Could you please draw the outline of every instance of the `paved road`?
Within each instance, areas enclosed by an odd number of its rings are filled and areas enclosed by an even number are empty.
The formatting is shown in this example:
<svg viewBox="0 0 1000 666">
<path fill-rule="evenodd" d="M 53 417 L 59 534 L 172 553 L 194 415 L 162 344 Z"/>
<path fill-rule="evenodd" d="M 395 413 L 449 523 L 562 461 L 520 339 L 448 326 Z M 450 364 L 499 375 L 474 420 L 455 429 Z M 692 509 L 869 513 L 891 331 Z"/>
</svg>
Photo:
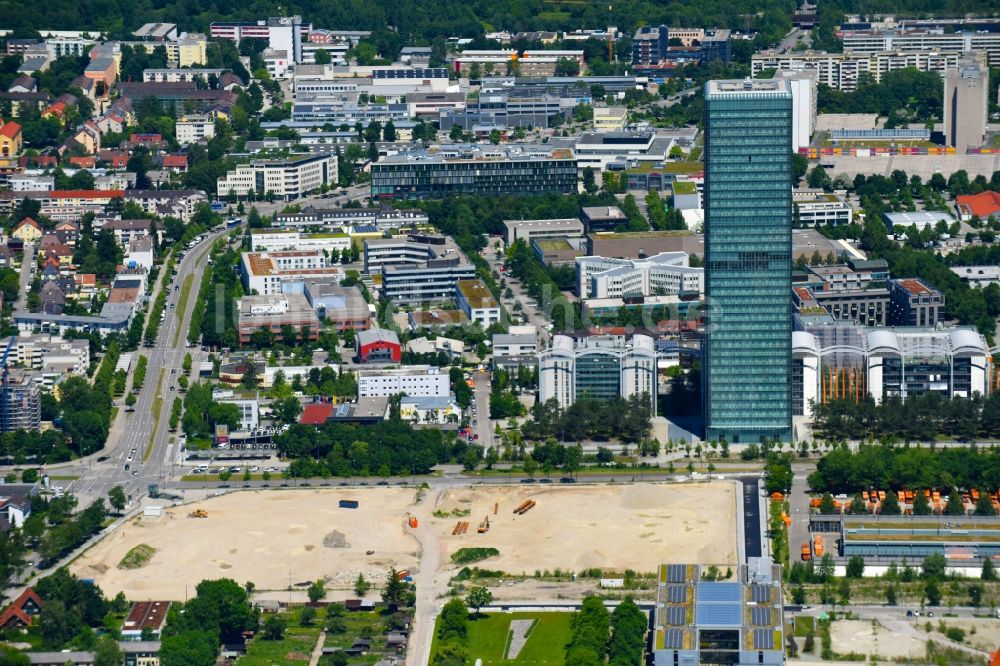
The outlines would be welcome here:
<svg viewBox="0 0 1000 666">
<path fill-rule="evenodd" d="M 788 530 L 789 550 L 790 563 L 801 560 L 801 545 L 810 541 L 809 524 L 810 509 L 809 504 L 810 499 L 807 493 L 807 476 L 815 470 L 815 463 L 806 463 L 794 462 L 792 466 L 793 478 L 791 490 L 788 497 L 788 501 L 790 510 L 789 515 L 792 522 Z"/>
<path fill-rule="evenodd" d="M 15 312 L 22 312 L 26 310 L 26 303 L 27 293 L 30 287 L 32 275 L 32 270 L 35 265 L 35 249 L 33 244 L 29 242 L 24 243 L 21 267 L 19 278 L 19 284 L 18 299 L 14 306 Z"/>
<path fill-rule="evenodd" d="M 186 348 L 188 327 L 195 305 L 198 287 L 208 259 L 212 243 L 230 230 L 219 230 L 211 234 L 176 264 L 177 276 L 171 280 L 170 274 L 163 274 L 150 299 L 152 304 L 162 288 L 169 290 L 164 320 L 160 327 L 158 340 L 153 348 L 139 347 L 133 364 L 141 353 L 149 359 L 144 385 L 138 393 L 134 412 L 120 411 L 111 429 L 106 447 L 98 454 L 70 463 L 46 467 L 46 471 L 69 475 L 81 475 L 80 479 L 69 484 L 67 490 L 83 498 L 103 498 L 114 485 L 122 485 L 133 502 L 146 493 L 149 484 L 164 482 L 169 476 L 179 455 L 178 444 L 169 440 L 169 416 L 173 398 L 178 396 L 176 385 L 185 354 L 191 351 L 194 362 L 192 372 L 197 368 L 201 353 L 199 348 Z M 194 276 L 184 312 L 169 308 L 171 304 L 177 304 L 186 276 Z M 158 423 L 152 410 L 158 401 L 160 417 Z"/>
<path fill-rule="evenodd" d="M 492 422 L 490 418 L 490 403 L 491 381 L 490 374 L 486 372 L 474 372 L 473 377 L 475 384 L 474 391 L 476 414 L 472 416 L 470 407 L 470 413 L 472 432 L 479 437 L 474 443 L 485 448 L 484 451 L 494 445 L 494 435 Z"/>
</svg>

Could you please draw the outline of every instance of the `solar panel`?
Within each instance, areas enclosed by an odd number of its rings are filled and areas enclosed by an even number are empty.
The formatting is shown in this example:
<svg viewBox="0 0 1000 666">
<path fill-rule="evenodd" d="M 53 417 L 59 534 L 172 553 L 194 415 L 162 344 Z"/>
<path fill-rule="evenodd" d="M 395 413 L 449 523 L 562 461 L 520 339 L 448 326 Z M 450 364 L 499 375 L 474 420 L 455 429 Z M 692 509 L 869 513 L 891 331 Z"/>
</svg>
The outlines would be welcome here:
<svg viewBox="0 0 1000 666">
<path fill-rule="evenodd" d="M 768 607 L 751 607 L 751 625 L 756 626 L 770 626 L 772 623 L 771 619 L 772 615 L 772 609 Z"/>
<path fill-rule="evenodd" d="M 664 631 L 664 638 L 663 647 L 666 649 L 679 649 L 683 647 L 683 631 L 679 629 L 668 629 Z"/>
<path fill-rule="evenodd" d="M 686 565 L 668 565 L 667 572 L 667 582 L 672 583 L 682 583 L 686 581 Z"/>
<path fill-rule="evenodd" d="M 769 603 L 771 600 L 771 590 L 770 586 L 754 584 L 750 588 L 752 601 L 759 603 Z"/>
<path fill-rule="evenodd" d="M 686 624 L 686 608 L 679 606 L 666 607 L 666 625 L 675 626 L 682 626 Z"/>
<path fill-rule="evenodd" d="M 699 625 L 714 626 L 735 626 L 737 627 L 742 625 L 742 609 L 739 603 L 698 603 L 696 606 L 696 622 Z"/>
<path fill-rule="evenodd" d="M 720 602 L 740 602 L 742 598 L 741 584 L 737 583 L 703 582 L 699 582 L 697 588 L 697 597 L 698 601 Z"/>
<path fill-rule="evenodd" d="M 667 600 L 671 603 L 685 603 L 687 599 L 687 590 L 686 586 L 680 585 L 672 585 L 667 587 Z"/>
<path fill-rule="evenodd" d="M 774 631 L 769 629 L 757 629 L 753 631 L 753 643 L 754 649 L 769 650 L 774 649 Z"/>
</svg>

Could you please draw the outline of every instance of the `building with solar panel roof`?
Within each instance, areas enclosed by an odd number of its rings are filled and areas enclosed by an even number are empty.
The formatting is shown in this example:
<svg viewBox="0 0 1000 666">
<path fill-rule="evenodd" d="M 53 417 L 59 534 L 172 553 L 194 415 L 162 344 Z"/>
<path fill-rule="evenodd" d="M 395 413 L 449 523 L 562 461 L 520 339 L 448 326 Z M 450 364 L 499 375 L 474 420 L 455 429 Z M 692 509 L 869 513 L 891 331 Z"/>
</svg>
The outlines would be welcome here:
<svg viewBox="0 0 1000 666">
<path fill-rule="evenodd" d="M 725 580 L 703 580 L 702 575 L 707 569 L 698 565 L 672 564 L 660 566 L 654 622 L 653 655 L 654 666 L 692 666 L 703 664 L 732 666 L 756 664 L 775 665 L 784 664 L 782 607 L 780 567 L 763 558 L 751 558 L 749 564 L 736 567 L 734 575 Z"/>
</svg>

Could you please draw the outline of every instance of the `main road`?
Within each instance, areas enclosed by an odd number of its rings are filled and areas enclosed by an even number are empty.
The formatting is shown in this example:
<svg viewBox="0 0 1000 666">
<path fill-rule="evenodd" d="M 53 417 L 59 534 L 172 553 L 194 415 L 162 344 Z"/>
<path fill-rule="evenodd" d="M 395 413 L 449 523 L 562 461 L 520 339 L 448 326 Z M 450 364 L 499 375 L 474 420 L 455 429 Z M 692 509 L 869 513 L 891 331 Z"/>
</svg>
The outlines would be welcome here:
<svg viewBox="0 0 1000 666">
<path fill-rule="evenodd" d="M 105 496 L 112 487 L 121 484 L 132 503 L 147 492 L 148 485 L 163 482 L 169 475 L 179 455 L 179 443 L 168 433 L 170 412 L 173 399 L 179 395 L 177 381 L 181 373 L 185 354 L 191 353 L 193 361 L 192 376 L 196 375 L 201 354 L 200 347 L 187 348 L 187 332 L 196 303 L 201 279 L 208 262 L 212 245 L 231 230 L 223 229 L 212 232 L 177 263 L 177 277 L 162 273 L 151 295 L 148 315 L 152 317 L 152 305 L 161 291 L 167 290 L 167 306 L 154 347 L 140 347 L 133 360 L 133 367 L 140 354 L 147 357 L 148 363 L 144 384 L 138 392 L 134 412 L 119 411 L 111 427 L 105 448 L 98 453 L 66 464 L 47 466 L 46 473 L 80 477 L 65 488 L 83 498 L 94 499 Z M 192 277 L 186 303 L 182 309 L 180 299 L 187 277 Z"/>
</svg>

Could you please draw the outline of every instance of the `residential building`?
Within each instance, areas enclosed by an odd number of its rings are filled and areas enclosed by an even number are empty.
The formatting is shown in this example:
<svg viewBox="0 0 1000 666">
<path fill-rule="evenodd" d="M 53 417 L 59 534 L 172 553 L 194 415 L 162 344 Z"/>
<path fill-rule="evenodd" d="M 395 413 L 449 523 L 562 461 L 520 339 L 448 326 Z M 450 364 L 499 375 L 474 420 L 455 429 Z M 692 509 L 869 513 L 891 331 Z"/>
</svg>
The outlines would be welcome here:
<svg viewBox="0 0 1000 666">
<path fill-rule="evenodd" d="M 183 82 L 195 82 L 201 80 L 207 83 L 211 76 L 220 77 L 228 70 L 217 68 L 187 68 L 183 69 L 171 68 L 161 69 L 153 68 L 143 69 L 143 82 L 150 82 L 172 83 Z"/>
<path fill-rule="evenodd" d="M 468 319 L 462 311 L 457 309 L 421 309 L 412 311 L 407 314 L 407 323 L 410 330 L 415 331 L 426 329 L 440 331 L 456 326 L 461 326 L 467 323 Z"/>
<path fill-rule="evenodd" d="M 274 224 L 280 227 L 312 227 L 316 226 L 333 228 L 338 227 L 362 227 L 373 226 L 378 230 L 394 229 L 404 226 L 416 226 L 428 224 L 427 214 L 418 209 L 370 208 L 320 209 L 309 205 L 299 213 L 284 213 L 278 212 L 275 216 Z"/>
<path fill-rule="evenodd" d="M 357 360 L 362 363 L 399 363 L 401 359 L 402 348 L 398 337 L 393 330 L 374 327 L 360 332 L 355 335 L 355 347 Z"/>
<path fill-rule="evenodd" d="M 944 126 L 945 144 L 955 148 L 958 154 L 965 154 L 969 148 L 977 148 L 984 145 L 989 101 L 989 69 L 973 59 L 962 59 L 955 68 L 949 68 L 944 75 Z"/>
<path fill-rule="evenodd" d="M 662 25 L 658 27 L 642 26 L 634 34 L 632 42 L 632 65 L 649 66 L 657 65 L 661 61 L 669 43 L 669 29 Z"/>
<path fill-rule="evenodd" d="M 22 370 L 14 369 L 8 369 L 4 375 L 0 391 L 0 432 L 11 432 L 19 430 L 38 430 L 40 423 L 40 410 L 41 398 L 39 386 L 31 375 Z"/>
<path fill-rule="evenodd" d="M 192 143 L 196 143 L 213 138 L 215 134 L 215 119 L 210 115 L 206 114 L 198 115 L 185 116 L 177 120 L 175 127 L 177 142 L 181 145 L 187 145 Z"/>
<path fill-rule="evenodd" d="M 302 294 L 291 293 L 279 295 L 245 296 L 238 301 L 238 319 L 237 328 L 241 344 L 251 343 L 253 334 L 258 331 L 270 331 L 273 340 L 287 342 L 283 337 L 290 326 L 296 340 L 317 340 L 320 323 L 314 311 Z"/>
<path fill-rule="evenodd" d="M 517 61 L 518 55 L 517 50 L 465 50 L 455 56 L 453 63 L 454 70 L 463 76 L 470 76 L 478 72 L 478 76 L 500 74 L 509 74 L 511 66 Z"/>
<path fill-rule="evenodd" d="M 482 280 L 476 279 L 457 280 L 455 291 L 455 299 L 459 309 L 463 311 L 471 322 L 478 324 L 485 329 L 494 324 L 500 324 L 501 313 L 499 304 Z"/>
<path fill-rule="evenodd" d="M 303 293 L 321 321 L 326 322 L 340 332 L 347 330 L 362 331 L 369 327 L 371 319 L 371 311 L 359 288 L 355 286 L 345 287 L 335 283 L 319 281 L 304 281 Z"/>
<path fill-rule="evenodd" d="M 113 233 L 117 242 L 121 245 L 127 248 L 131 242 L 138 239 L 151 237 L 154 231 L 158 232 L 158 223 L 152 220 L 146 219 L 114 219 L 106 222 L 100 226 L 101 230 L 108 229 Z"/>
<path fill-rule="evenodd" d="M 706 439 L 744 443 L 776 438 L 787 441 L 791 436 L 790 366 L 792 321 L 788 297 L 791 281 L 792 228 L 791 165 L 792 97 L 789 82 L 780 80 L 708 81 L 705 90 L 705 276 L 708 332 L 704 353 L 704 394 Z"/>
<path fill-rule="evenodd" d="M 90 352 L 88 340 L 82 339 L 67 340 L 56 335 L 16 335 L 7 360 L 9 364 L 22 368 L 42 371 L 44 375 L 52 373 L 86 375 L 90 364 Z M 4 338 L 0 343 L 6 350 L 11 338 Z"/>
<path fill-rule="evenodd" d="M 120 642 L 119 646 L 122 651 L 125 658 L 124 666 L 160 666 L 159 654 L 161 649 L 161 641 L 139 641 L 134 641 Z"/>
<path fill-rule="evenodd" d="M 196 33 L 185 33 L 176 40 L 165 42 L 168 63 L 178 68 L 191 67 L 197 65 L 204 65 L 207 58 L 207 39 L 204 34 Z"/>
<path fill-rule="evenodd" d="M 574 193 L 578 190 L 577 162 L 571 151 L 563 149 L 554 150 L 541 146 L 520 145 L 503 147 L 443 145 L 428 151 L 417 151 L 390 156 L 372 165 L 372 181 L 371 192 L 373 198 L 412 198 L 441 197 L 457 194 L 508 194 L 553 192 Z"/>
<path fill-rule="evenodd" d="M 404 420 L 422 424 L 435 424 L 458 423 L 462 415 L 462 410 L 453 396 L 429 397 L 416 397 L 404 396 L 400 403 L 400 417 Z"/>
<path fill-rule="evenodd" d="M 601 299 L 676 294 L 683 292 L 698 294 L 703 293 L 704 269 L 689 266 L 689 256 L 683 252 L 664 252 L 645 259 L 622 259 L 593 256 L 580 257 L 576 258 L 577 294 L 581 299 L 596 298 Z"/>
<path fill-rule="evenodd" d="M 154 262 L 153 238 L 150 236 L 136 239 L 130 242 L 124 260 L 124 265 L 128 268 L 143 268 L 148 271 L 152 270 Z"/>
<path fill-rule="evenodd" d="M 132 307 L 127 305 L 119 311 L 112 303 L 106 303 L 100 316 L 87 316 L 41 313 L 16 312 L 13 316 L 14 323 L 21 333 L 32 333 L 36 332 L 65 334 L 68 330 L 91 332 L 98 332 L 102 334 L 119 334 L 127 330 L 131 321 L 132 313 Z"/>
<path fill-rule="evenodd" d="M 544 76 L 557 76 L 557 69 L 560 61 L 568 61 L 577 67 L 577 74 L 582 73 L 585 68 L 584 50 L 558 50 L 545 49 L 541 50 L 525 50 L 517 60 L 519 75 L 527 77 Z"/>
<path fill-rule="evenodd" d="M 159 638 L 162 629 L 166 622 L 168 610 L 171 605 L 171 601 L 141 601 L 133 604 L 126 617 L 121 628 L 121 636 L 124 641 L 137 641 L 142 640 L 143 629 L 155 638 Z"/>
<path fill-rule="evenodd" d="M 32 625 L 42 612 L 43 603 L 41 599 L 32 587 L 26 587 L 10 605 L 6 607 L 0 615 L 0 628 L 6 629 L 11 628 L 23 629 Z M 17 487 L 19 492 L 25 486 L 18 484 Z"/>
<path fill-rule="evenodd" d="M 714 664 L 782 666 L 785 662 L 784 620 L 780 565 L 774 564 L 767 558 L 749 558 L 748 563 L 737 565 L 735 579 L 722 581 L 706 580 L 706 568 L 700 565 L 682 564 L 661 565 L 653 623 L 652 666 Z"/>
<path fill-rule="evenodd" d="M 136 102 L 148 97 L 156 100 L 164 112 L 175 117 L 199 113 L 206 113 L 218 109 L 226 111 L 236 102 L 236 93 L 229 90 L 217 90 L 200 88 L 193 82 L 164 83 L 158 82 L 120 82 L 116 85 L 123 98 Z"/>
<path fill-rule="evenodd" d="M 645 395 L 655 415 L 656 409 L 657 383 L 657 362 L 653 339 L 647 335 L 633 334 L 629 340 L 622 336 L 594 336 L 577 339 L 562 335 L 555 335 L 549 348 L 538 353 L 538 370 L 539 402 L 555 399 L 564 410 L 583 396 L 599 399 L 626 398 Z"/>
<path fill-rule="evenodd" d="M 475 278 L 476 274 L 474 265 L 458 257 L 443 259 L 437 259 L 421 264 L 385 266 L 382 272 L 382 296 L 398 304 L 440 303 L 454 298 L 456 284 L 459 280 Z"/>
<path fill-rule="evenodd" d="M 811 415 L 811 404 L 824 404 L 836 399 L 857 401 L 870 396 L 877 404 L 896 396 L 902 400 L 934 392 L 945 398 L 989 395 L 994 370 L 989 346 L 983 336 L 969 326 L 941 329 L 921 327 L 869 328 L 845 323 L 806 326 L 793 333 L 793 356 L 792 389 L 794 414 Z"/>
<path fill-rule="evenodd" d="M 584 224 L 576 218 L 561 218 L 557 219 L 523 220 L 505 220 L 505 243 L 509 246 L 518 240 L 522 240 L 529 245 L 535 240 L 557 238 L 576 238 L 584 236 Z"/>
<path fill-rule="evenodd" d="M 32 243 L 36 242 L 42 238 L 43 232 L 40 225 L 32 218 L 26 217 L 16 224 L 11 232 L 11 236 L 19 239 L 27 243 Z"/>
<path fill-rule="evenodd" d="M 329 154 L 318 155 L 296 156 L 281 160 L 263 160 L 240 166 L 217 180 L 217 191 L 222 196 L 232 194 L 239 198 L 257 194 L 271 193 L 280 198 L 291 200 L 330 184 L 338 182 L 337 158 Z"/>
<path fill-rule="evenodd" d="M 339 282 L 344 276 L 343 269 L 339 266 L 328 265 L 326 257 L 319 250 L 303 251 L 273 252 L 268 253 L 244 252 L 241 258 L 241 275 L 245 290 L 249 293 L 255 292 L 262 295 L 278 295 L 290 290 L 294 291 L 299 290 L 297 285 L 307 280 L 331 280 Z"/>
<path fill-rule="evenodd" d="M 989 66 L 994 67 L 1000 66 L 1000 33 L 984 31 L 963 31 L 949 32 L 939 29 L 873 29 L 869 30 L 847 30 L 842 33 L 844 51 L 870 54 L 894 50 L 910 53 L 924 53 L 937 50 L 959 52 L 982 51 L 988 59 Z"/>
<path fill-rule="evenodd" d="M 4 121 L 0 117 L 0 158 L 10 158 L 17 157 L 22 150 L 23 142 L 21 125 L 12 120 Z"/>
<path fill-rule="evenodd" d="M 413 365 L 393 369 L 357 370 L 358 397 L 389 397 L 402 393 L 410 397 L 449 397 L 450 393 L 450 378 L 447 370 L 424 365 Z"/>
<path fill-rule="evenodd" d="M 934 50 L 919 52 L 891 51 L 866 54 L 845 49 L 844 53 L 833 53 L 810 51 L 791 51 L 784 53 L 769 50 L 753 54 L 751 61 L 752 75 L 756 77 L 765 70 L 774 70 L 794 72 L 809 70 L 817 70 L 817 82 L 847 92 L 855 91 L 860 77 L 864 74 L 870 76 L 877 84 L 887 72 L 910 68 L 914 68 L 925 72 L 934 71 L 943 75 L 948 68 L 954 68 L 964 56 L 964 51 L 940 51 Z"/>
<path fill-rule="evenodd" d="M 890 304 L 889 321 L 893 326 L 933 327 L 941 321 L 945 302 L 944 295 L 919 278 L 909 278 L 907 279 L 893 279 L 889 281 L 889 296 Z"/>
</svg>

